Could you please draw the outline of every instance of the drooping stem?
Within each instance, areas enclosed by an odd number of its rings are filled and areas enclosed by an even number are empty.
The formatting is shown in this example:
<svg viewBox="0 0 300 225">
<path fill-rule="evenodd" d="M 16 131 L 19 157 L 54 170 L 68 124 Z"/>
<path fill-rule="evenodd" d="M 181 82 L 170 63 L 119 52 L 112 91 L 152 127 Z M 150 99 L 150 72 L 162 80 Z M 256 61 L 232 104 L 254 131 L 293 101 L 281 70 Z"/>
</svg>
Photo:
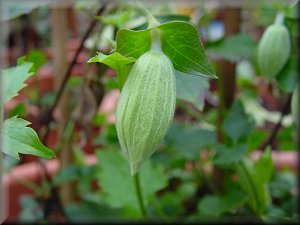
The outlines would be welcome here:
<svg viewBox="0 0 300 225">
<path fill-rule="evenodd" d="M 139 179 L 139 173 L 136 173 L 134 176 L 134 184 L 136 192 L 136 194 L 139 206 L 143 217 L 146 218 L 147 218 L 147 216 L 143 200 L 141 191 L 141 187 Z"/>
<path fill-rule="evenodd" d="M 145 15 L 147 17 L 148 23 L 148 27 L 147 29 L 153 28 L 161 24 L 154 18 L 154 16 L 150 13 L 151 12 L 142 5 L 141 4 L 139 1 L 137 4 L 138 5 L 138 9 L 142 11 Z"/>
</svg>

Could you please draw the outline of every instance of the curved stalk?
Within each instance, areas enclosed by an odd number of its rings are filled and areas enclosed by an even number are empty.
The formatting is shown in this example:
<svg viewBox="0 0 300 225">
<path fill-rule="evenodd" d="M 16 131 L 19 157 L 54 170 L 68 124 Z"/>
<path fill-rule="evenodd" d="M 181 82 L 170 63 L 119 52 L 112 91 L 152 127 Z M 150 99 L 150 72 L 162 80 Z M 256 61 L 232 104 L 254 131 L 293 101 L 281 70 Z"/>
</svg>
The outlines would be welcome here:
<svg viewBox="0 0 300 225">
<path fill-rule="evenodd" d="M 140 2 L 137 2 L 138 9 L 142 11 L 145 16 L 147 17 L 148 23 L 148 27 L 147 29 L 153 28 L 161 24 L 154 18 L 154 16 L 150 13 L 151 12 L 142 5 L 141 4 Z"/>
</svg>

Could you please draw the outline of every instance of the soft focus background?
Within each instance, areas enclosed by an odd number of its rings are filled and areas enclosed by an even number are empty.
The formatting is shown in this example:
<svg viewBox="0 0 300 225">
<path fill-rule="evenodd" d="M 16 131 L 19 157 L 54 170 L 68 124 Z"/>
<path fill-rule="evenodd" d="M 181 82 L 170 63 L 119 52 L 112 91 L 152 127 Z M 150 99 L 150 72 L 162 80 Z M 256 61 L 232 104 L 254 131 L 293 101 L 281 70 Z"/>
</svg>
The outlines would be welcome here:
<svg viewBox="0 0 300 225">
<path fill-rule="evenodd" d="M 150 220 L 167 221 L 227 221 L 239 223 L 246 222 L 299 222 L 298 207 L 298 137 L 296 125 L 290 111 L 290 99 L 298 78 L 299 26 L 298 1 L 207 1 L 148 1 L 142 2 L 161 23 L 176 20 L 190 21 L 197 28 L 210 62 L 219 76 L 219 80 L 208 80 L 194 76 L 177 75 L 177 105 L 174 121 L 165 139 L 156 152 L 143 166 L 142 185 L 148 203 L 147 209 Z M 85 222 L 126 221 L 141 218 L 131 180 L 127 163 L 121 156 L 115 126 L 114 110 L 119 96 L 118 82 L 114 71 L 102 64 L 86 62 L 98 52 L 108 54 L 114 46 L 114 40 L 118 29 L 125 28 L 138 30 L 146 28 L 146 18 L 133 7 L 135 1 L 77 1 L 1 1 L 1 27 L 4 32 L 0 59 L 5 68 L 16 66 L 19 58 L 25 56 L 25 60 L 34 63 L 34 75 L 26 81 L 27 86 L 4 106 L 4 119 L 16 115 L 31 122 L 30 126 L 36 131 L 44 144 L 55 151 L 57 158 L 46 160 L 30 155 L 23 155 L 17 160 L 5 155 L 3 184 L 8 191 L 7 222 Z M 292 43 L 292 54 L 287 64 L 277 77 L 269 83 L 261 73 L 257 64 L 257 47 L 263 32 L 274 20 L 278 11 L 285 11 L 285 24 L 289 30 Z M 238 164 L 244 157 L 257 168 L 250 181 L 241 175 Z M 251 206 L 251 201 L 262 192 L 270 198 L 264 209 L 258 213 Z M 261 176 L 270 176 L 264 184 L 257 183 Z M 53 111 L 53 119 L 49 115 L 49 110 Z M 257 161 L 263 151 L 265 155 Z"/>
</svg>

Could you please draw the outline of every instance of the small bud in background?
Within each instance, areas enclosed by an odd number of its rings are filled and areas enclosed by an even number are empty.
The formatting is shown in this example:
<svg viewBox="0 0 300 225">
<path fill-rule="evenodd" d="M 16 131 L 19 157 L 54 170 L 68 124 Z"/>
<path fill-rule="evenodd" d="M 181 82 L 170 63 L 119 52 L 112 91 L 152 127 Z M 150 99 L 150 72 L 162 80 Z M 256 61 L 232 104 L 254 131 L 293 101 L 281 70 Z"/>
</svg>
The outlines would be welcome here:
<svg viewBox="0 0 300 225">
<path fill-rule="evenodd" d="M 284 15 L 281 13 L 279 13 L 276 18 L 275 23 L 269 26 L 265 31 L 260 41 L 258 49 L 258 61 L 259 65 L 262 75 L 266 77 L 269 80 L 276 76 L 285 65 L 289 57 L 291 50 L 290 36 L 288 30 L 283 23 Z"/>
</svg>

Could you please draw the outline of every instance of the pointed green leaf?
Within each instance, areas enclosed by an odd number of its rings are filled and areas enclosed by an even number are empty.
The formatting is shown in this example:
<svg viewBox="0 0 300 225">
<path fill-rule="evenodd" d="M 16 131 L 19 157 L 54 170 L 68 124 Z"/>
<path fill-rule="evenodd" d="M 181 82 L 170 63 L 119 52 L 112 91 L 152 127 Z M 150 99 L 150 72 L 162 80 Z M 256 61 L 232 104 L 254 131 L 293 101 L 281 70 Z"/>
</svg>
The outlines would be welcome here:
<svg viewBox="0 0 300 225">
<path fill-rule="evenodd" d="M 136 61 L 134 58 L 130 57 L 125 57 L 119 53 L 117 52 L 115 52 L 109 55 L 106 55 L 102 53 L 100 53 L 96 56 L 92 58 L 88 61 L 88 63 L 97 62 L 102 63 L 108 66 L 116 71 L 118 78 L 120 88 L 122 88 L 128 76 L 132 65 L 130 65 Z"/>
<path fill-rule="evenodd" d="M 17 96 L 19 91 L 27 85 L 23 82 L 34 73 L 29 72 L 33 65 L 33 63 L 26 62 L 22 61 L 19 66 L 9 68 L 2 71 L 3 73 L 3 97 L 4 103 L 16 96 Z"/>
<path fill-rule="evenodd" d="M 144 53 L 150 50 L 151 41 L 150 38 L 150 31 L 151 29 L 140 31 L 134 31 L 126 29 L 122 29 L 117 32 L 116 45 L 117 43 L 117 52 L 127 57 L 132 57 L 136 59 L 137 59 Z"/>
<path fill-rule="evenodd" d="M 243 161 L 239 163 L 238 168 L 237 166 L 239 177 L 239 182 L 244 191 L 247 193 L 248 197 L 248 202 L 250 206 L 257 214 L 261 214 L 265 212 L 270 203 L 270 196 L 265 179 L 269 177 L 266 176 L 261 174 L 263 172 L 256 170 L 255 165 L 252 161 L 248 159 L 244 159 Z M 262 168 L 259 165 L 260 169 Z"/>
<path fill-rule="evenodd" d="M 182 124 L 178 124 L 174 123 L 176 124 L 172 124 L 165 138 L 165 141 L 168 146 L 174 148 L 176 151 L 176 155 L 190 160 L 199 157 L 199 152 L 206 147 L 212 145 L 216 143 L 216 132 L 213 130 L 206 129 L 195 126 L 183 126 Z"/>
<path fill-rule="evenodd" d="M 210 78 L 217 78 L 214 71 L 209 63 L 207 58 L 197 30 L 194 26 L 189 23 L 181 21 L 174 21 L 159 25 L 155 29 L 159 29 L 162 33 L 162 50 L 171 60 L 175 69 L 181 72 L 191 74 L 198 75 Z M 117 35 L 117 51 L 127 57 L 132 57 L 137 59 L 145 52 L 149 51 L 151 42 L 150 35 L 151 29 L 140 31 L 134 31 L 126 29 L 121 29 Z"/>
<path fill-rule="evenodd" d="M 163 32 L 162 40 L 162 44 L 163 52 L 170 58 L 173 63 L 175 69 L 185 73 L 191 74 L 198 75 L 210 78 L 217 78 L 213 69 L 209 63 L 203 46 L 201 42 L 199 33 L 195 27 L 189 23 L 181 21 L 176 21 L 163 24 L 157 27 Z"/>
<path fill-rule="evenodd" d="M 245 203 L 246 199 L 245 193 L 242 192 L 238 190 L 232 190 L 221 197 L 219 196 L 214 195 L 214 196 L 210 195 L 206 196 L 200 200 L 197 206 L 197 210 L 202 214 L 207 215 L 218 217 L 218 216 L 227 212 L 230 212 L 235 210 L 241 206 Z"/>
<path fill-rule="evenodd" d="M 35 131 L 31 128 L 27 126 L 31 123 L 27 121 L 17 117 L 13 117 L 4 121 L 1 133 L 3 141 L 2 151 L 7 154 L 15 158 L 19 159 L 19 153 L 25 154 L 29 154 L 45 158 L 51 158 L 56 156 L 53 151 L 43 145 L 39 139 Z"/>
<path fill-rule="evenodd" d="M 225 38 L 212 43 L 208 43 L 206 46 L 207 51 L 209 55 L 217 58 L 221 58 L 234 62 L 241 61 L 239 60 L 247 58 L 249 59 L 253 58 L 254 55 L 257 48 L 257 43 L 251 39 L 248 35 L 244 33 L 239 33 L 241 34 L 233 35 L 229 36 Z"/>
<path fill-rule="evenodd" d="M 132 14 L 132 10 L 124 10 L 122 11 L 117 11 L 117 12 L 113 14 L 110 14 L 103 16 L 96 17 L 104 24 L 107 24 L 112 25 L 118 28 L 123 28 L 128 20 L 129 20 Z"/>
<path fill-rule="evenodd" d="M 222 199 L 225 204 L 226 211 L 234 211 L 245 203 L 247 199 L 247 197 L 244 192 L 243 192 L 240 190 L 231 190 L 222 197 Z"/>
<path fill-rule="evenodd" d="M 242 160 L 246 153 L 246 146 L 242 144 L 241 144 L 234 147 L 229 148 L 225 146 L 222 145 L 218 145 L 216 149 L 216 154 L 213 159 L 213 163 L 219 165 L 229 165 L 233 163 L 237 163 Z"/>
<path fill-rule="evenodd" d="M 239 101 L 235 101 L 232 106 L 228 114 L 225 119 L 223 124 L 223 128 L 226 134 L 235 142 L 243 138 L 246 138 L 253 129 L 255 125 L 253 118 L 247 115 L 245 112 L 243 104 Z"/>
<path fill-rule="evenodd" d="M 269 146 L 263 153 L 260 157 L 259 160 L 256 161 L 254 165 L 254 168 L 257 174 L 259 174 L 259 177 L 262 183 L 265 183 L 269 181 L 271 177 L 273 170 L 273 163 L 272 161 L 271 150 Z"/>
</svg>

